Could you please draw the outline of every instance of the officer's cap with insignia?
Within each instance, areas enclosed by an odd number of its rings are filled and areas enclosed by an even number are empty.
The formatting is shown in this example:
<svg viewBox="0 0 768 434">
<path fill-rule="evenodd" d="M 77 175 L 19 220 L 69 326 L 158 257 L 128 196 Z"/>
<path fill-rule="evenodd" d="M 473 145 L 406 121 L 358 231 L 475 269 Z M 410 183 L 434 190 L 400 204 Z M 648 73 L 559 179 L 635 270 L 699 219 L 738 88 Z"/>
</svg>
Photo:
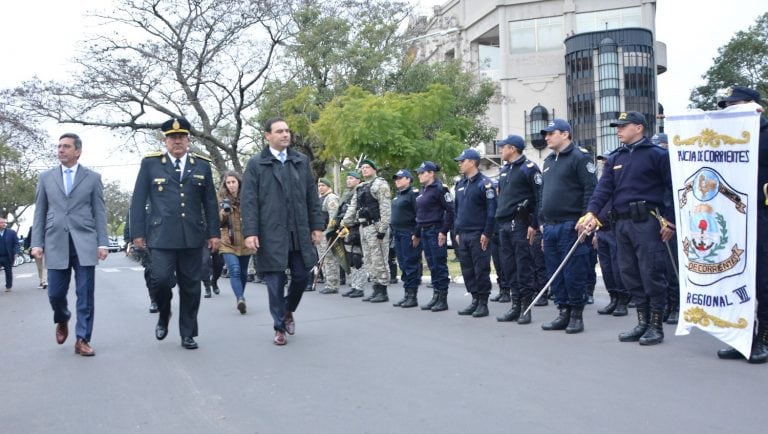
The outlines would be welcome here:
<svg viewBox="0 0 768 434">
<path fill-rule="evenodd" d="M 376 171 L 378 171 L 378 168 L 376 164 L 373 160 L 369 159 L 365 159 L 361 161 L 360 165 L 368 165 Z"/>
<path fill-rule="evenodd" d="M 362 180 L 362 175 L 357 171 L 348 171 L 347 174 L 348 177 L 352 177 Z"/>
<path fill-rule="evenodd" d="M 756 90 L 742 86 L 731 86 L 726 91 L 726 96 L 718 101 L 718 106 L 721 108 L 725 108 L 729 102 L 746 101 L 751 101 L 760 104 L 761 100 L 760 94 Z"/>
<path fill-rule="evenodd" d="M 471 148 L 468 148 L 463 150 L 463 152 L 457 157 L 453 159 L 456 161 L 461 161 L 469 159 L 472 160 L 480 161 L 480 157 L 479 153 L 475 150 Z"/>
<path fill-rule="evenodd" d="M 406 169 L 400 169 L 393 175 L 392 180 L 405 177 L 412 181 L 413 179 L 412 174 Z"/>
<path fill-rule="evenodd" d="M 496 147 L 501 148 L 507 145 L 511 145 L 515 147 L 521 151 L 525 148 L 525 143 L 524 139 L 520 136 L 516 135 L 509 135 L 504 139 L 496 142 Z"/>
<path fill-rule="evenodd" d="M 615 127 L 630 124 L 643 125 L 641 126 L 647 127 L 646 117 L 641 113 L 634 111 L 630 111 L 628 112 L 622 112 L 619 116 L 618 120 L 614 122 L 610 123 L 610 127 Z"/>
<path fill-rule="evenodd" d="M 416 170 L 417 173 L 420 174 L 424 172 L 429 171 L 436 172 L 440 170 L 440 166 L 435 163 L 431 161 L 425 161 L 421 163 L 421 164 Z"/>
<path fill-rule="evenodd" d="M 546 135 L 546 133 L 551 132 L 557 130 L 563 132 L 567 132 L 571 133 L 571 126 L 566 120 L 562 119 L 558 119 L 556 118 L 545 128 L 541 130 L 541 135 Z"/>
<path fill-rule="evenodd" d="M 163 123 L 161 127 L 161 130 L 165 136 L 166 135 L 178 133 L 189 134 L 191 129 L 191 124 L 183 117 L 178 118 L 172 118 Z"/>
</svg>

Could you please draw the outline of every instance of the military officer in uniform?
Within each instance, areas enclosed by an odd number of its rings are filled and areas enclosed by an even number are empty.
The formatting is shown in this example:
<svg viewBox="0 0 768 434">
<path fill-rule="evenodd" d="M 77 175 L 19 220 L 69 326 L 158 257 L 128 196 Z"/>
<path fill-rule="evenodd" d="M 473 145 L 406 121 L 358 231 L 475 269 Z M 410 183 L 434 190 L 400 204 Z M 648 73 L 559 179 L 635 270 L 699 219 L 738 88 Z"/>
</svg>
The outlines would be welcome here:
<svg viewBox="0 0 768 434">
<path fill-rule="evenodd" d="M 387 260 L 389 241 L 388 233 L 391 216 L 391 197 L 389 184 L 382 178 L 377 176 L 378 168 L 374 161 L 367 159 L 361 162 L 360 169 L 365 180 L 361 185 L 357 187 L 341 224 L 347 226 L 356 223 L 360 224 L 360 232 L 365 266 L 373 283 L 373 293 L 362 300 L 377 303 L 388 301 L 387 286 L 389 282 L 389 272 Z"/>
<path fill-rule="evenodd" d="M 218 250 L 220 239 L 220 227 L 215 185 L 212 178 L 210 160 L 197 154 L 189 153 L 191 124 L 185 118 L 172 118 L 161 125 L 167 152 L 150 153 L 142 160 L 131 203 L 130 224 L 134 246 L 139 249 L 149 248 L 150 258 L 150 273 L 159 314 L 155 335 L 158 340 L 164 339 L 168 332 L 168 325 L 171 314 L 171 288 L 178 282 L 180 299 L 179 330 L 182 338 L 181 343 L 184 348 L 196 349 L 198 345 L 194 339 L 198 334 L 197 316 L 201 295 L 202 248 L 207 244 L 211 251 Z M 149 214 L 144 210 L 149 203 Z"/>
<path fill-rule="evenodd" d="M 422 275 L 421 261 L 422 251 L 416 223 L 416 199 L 418 192 L 412 188 L 411 184 L 413 179 L 409 170 L 401 169 L 393 175 L 397 191 L 391 205 L 391 236 L 394 241 L 394 248 L 399 266 L 403 275 L 404 298 L 392 305 L 407 308 L 418 306 L 417 295 Z"/>
<path fill-rule="evenodd" d="M 326 231 L 331 231 L 336 226 L 335 217 L 339 207 L 339 198 L 333 191 L 332 185 L 330 180 L 326 178 L 320 178 L 317 185 L 321 203 L 321 207 L 326 226 Z M 337 294 L 340 283 L 340 266 L 336 257 L 330 252 L 323 258 L 322 268 L 322 272 L 325 279 L 325 288 L 319 291 L 320 294 Z M 329 240 L 324 237 L 318 246 L 319 256 L 328 249 L 330 243 L 333 239 Z"/>
<path fill-rule="evenodd" d="M 620 342 L 638 342 L 642 345 L 654 345 L 663 342 L 663 312 L 667 303 L 666 263 L 670 260 L 664 243 L 674 235 L 674 208 L 665 207 L 665 203 L 671 203 L 672 187 L 670 164 L 667 150 L 653 144 L 645 135 L 647 124 L 645 116 L 638 112 L 629 111 L 620 114 L 618 120 L 609 125 L 617 128 L 617 136 L 623 145 L 607 158 L 603 173 L 583 217 L 579 222 L 578 229 L 591 231 L 599 228 L 601 223 L 596 217 L 607 203 L 612 200 L 616 221 L 613 228 L 616 238 L 621 279 L 636 303 L 638 323 L 633 329 L 619 335 Z M 664 216 L 664 222 L 661 226 L 652 213 Z"/>
<path fill-rule="evenodd" d="M 554 152 L 544 159 L 542 174 L 542 190 L 540 211 L 538 219 L 542 225 L 544 254 L 548 274 L 552 276 L 578 238 L 578 234 L 575 229 L 576 222 L 585 210 L 596 184 L 596 168 L 588 149 L 578 147 L 571 141 L 571 125 L 563 119 L 554 119 L 541 133 L 545 136 L 548 148 Z M 565 330 L 568 335 L 584 331 L 583 310 L 586 301 L 587 269 L 589 265 L 589 246 L 582 242 L 565 264 L 561 273 L 556 277 L 550 286 L 560 313 L 554 321 L 542 325 L 542 330 Z"/>
<path fill-rule="evenodd" d="M 433 295 L 431 300 L 420 309 L 435 312 L 444 311 L 448 309 L 447 299 L 448 289 L 450 281 L 447 263 L 447 243 L 448 235 L 453 226 L 454 216 L 454 207 L 452 194 L 435 175 L 441 168 L 432 161 L 425 161 L 416 170 L 422 188 L 416 199 L 416 220 L 419 230 L 420 243 L 424 252 L 430 272 L 430 277 L 433 288 Z"/>
<path fill-rule="evenodd" d="M 349 258 L 350 264 L 350 272 L 348 278 L 350 289 L 342 294 L 343 297 L 356 298 L 363 297 L 365 287 L 367 283 L 367 276 L 364 266 L 359 224 L 355 222 L 347 226 L 348 232 L 344 238 L 344 246 Z M 335 217 L 336 225 L 335 230 L 337 230 L 349 206 L 357 188 L 362 183 L 362 175 L 357 171 L 348 171 L 345 184 L 347 189 L 342 196 L 340 204 Z"/>
<path fill-rule="evenodd" d="M 504 315 L 497 317 L 497 321 L 504 322 L 515 321 L 519 324 L 528 324 L 532 321 L 530 309 L 525 315 L 521 314 L 532 302 L 534 295 L 534 284 L 532 270 L 531 242 L 533 241 L 538 223 L 536 212 L 540 200 L 542 178 L 538 166 L 523 155 L 525 141 L 521 136 L 510 135 L 496 144 L 505 163 L 499 175 L 496 222 L 499 227 L 500 244 L 500 254 L 502 267 L 509 265 L 515 271 L 509 274 L 511 281 L 510 285 L 512 306 Z"/>
<path fill-rule="evenodd" d="M 473 149 L 467 148 L 454 160 L 459 162 L 459 171 L 465 177 L 456 184 L 455 219 L 456 251 L 467 290 L 472 296 L 472 302 L 464 309 L 459 311 L 458 315 L 471 315 L 475 317 L 484 317 L 489 315 L 487 304 L 491 290 L 490 271 L 491 252 L 489 244 L 494 231 L 496 207 L 496 193 L 491 180 L 479 171 L 480 154 Z"/>
<path fill-rule="evenodd" d="M 757 239 L 756 292 L 757 309 L 756 316 L 758 323 L 749 362 L 755 364 L 761 364 L 768 361 L 768 119 L 761 115 L 759 129 L 758 163 L 757 208 Z M 728 94 L 717 103 L 721 109 L 733 105 L 753 102 L 759 104 L 761 103 L 761 95 L 756 90 L 742 86 L 731 86 L 728 90 Z M 732 348 L 727 348 L 718 351 L 718 357 L 722 359 L 742 359 L 744 355 Z"/>
</svg>

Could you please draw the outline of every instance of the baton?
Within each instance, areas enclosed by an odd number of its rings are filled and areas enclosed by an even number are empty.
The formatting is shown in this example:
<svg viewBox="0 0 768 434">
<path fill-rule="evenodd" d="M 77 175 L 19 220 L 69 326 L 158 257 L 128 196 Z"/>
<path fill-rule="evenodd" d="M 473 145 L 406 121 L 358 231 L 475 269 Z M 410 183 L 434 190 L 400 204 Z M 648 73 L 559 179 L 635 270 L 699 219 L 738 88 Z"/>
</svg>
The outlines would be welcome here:
<svg viewBox="0 0 768 434">
<path fill-rule="evenodd" d="M 538 300 L 542 297 L 545 292 L 551 285 L 555 279 L 559 274 L 562 270 L 567 262 L 573 254 L 580 243 L 582 243 L 586 237 L 590 235 L 592 231 L 585 231 L 580 234 L 575 242 L 563 260 L 544 287 L 542 288 L 526 309 L 522 315 L 526 315 L 531 309 Z"/>
<path fill-rule="evenodd" d="M 677 259 L 674 255 L 669 244 L 669 240 L 663 241 L 669 256 L 675 275 L 679 282 L 679 275 L 677 265 Z M 661 227 L 665 226 L 663 218 L 660 213 L 658 208 L 656 208 L 656 211 L 651 211 L 651 213 L 659 222 Z"/>
</svg>

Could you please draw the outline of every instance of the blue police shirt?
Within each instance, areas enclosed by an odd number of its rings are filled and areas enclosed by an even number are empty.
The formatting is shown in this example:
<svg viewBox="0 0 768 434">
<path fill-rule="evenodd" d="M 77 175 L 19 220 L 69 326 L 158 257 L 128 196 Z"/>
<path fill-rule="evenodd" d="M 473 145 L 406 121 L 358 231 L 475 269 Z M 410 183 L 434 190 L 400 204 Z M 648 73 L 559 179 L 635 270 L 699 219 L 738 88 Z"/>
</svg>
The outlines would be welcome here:
<svg viewBox="0 0 768 434">
<path fill-rule="evenodd" d="M 499 192 L 497 202 L 496 219 L 500 222 L 505 222 L 522 216 L 517 215 L 518 207 L 527 200 L 526 211 L 529 215 L 529 226 L 538 228 L 537 210 L 541 195 L 542 176 L 537 165 L 523 156 L 516 160 L 504 165 L 499 175 L 498 188 Z"/>
<path fill-rule="evenodd" d="M 481 232 L 488 237 L 493 236 L 497 203 L 496 198 L 496 193 L 490 178 L 479 172 L 472 178 L 465 177 L 456 184 L 455 212 L 455 229 L 457 233 L 476 232 Z"/>
<path fill-rule="evenodd" d="M 422 190 L 416 198 L 416 221 L 420 227 L 436 225 L 440 227 L 439 232 L 447 235 L 452 228 L 454 220 L 454 214 L 453 199 L 449 190 L 439 181 L 435 180 L 432 184 L 422 186 Z"/>
</svg>

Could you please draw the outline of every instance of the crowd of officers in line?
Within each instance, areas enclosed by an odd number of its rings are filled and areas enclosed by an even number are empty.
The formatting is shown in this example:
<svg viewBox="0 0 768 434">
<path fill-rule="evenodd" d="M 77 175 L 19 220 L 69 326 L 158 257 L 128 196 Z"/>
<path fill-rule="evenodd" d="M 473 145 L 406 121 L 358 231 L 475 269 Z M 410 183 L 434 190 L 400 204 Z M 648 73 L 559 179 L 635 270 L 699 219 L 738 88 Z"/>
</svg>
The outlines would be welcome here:
<svg viewBox="0 0 768 434">
<path fill-rule="evenodd" d="M 462 176 L 452 193 L 439 179 L 440 165 L 425 160 L 416 170 L 421 190 L 415 190 L 411 171 L 402 168 L 393 175 L 396 190 L 391 196 L 388 182 L 379 176 L 375 161 L 363 160 L 358 171 L 347 172 L 346 191 L 340 201 L 330 189 L 332 183 L 323 177 L 318 184 L 327 223 L 328 240 L 341 235 L 357 277 L 344 297 L 363 297 L 366 273 L 373 284 L 373 291 L 363 301 L 388 302 L 387 251 L 391 241 L 402 275 L 404 296 L 393 305 L 405 308 L 418 306 L 417 293 L 421 282 L 423 253 L 430 273 L 432 297 L 421 309 L 434 312 L 447 311 L 449 236 L 457 255 L 467 292 L 473 297 L 471 303 L 457 313 L 477 318 L 489 316 L 488 301 L 509 302 L 511 306 L 497 321 L 531 324 L 531 305 L 544 306 L 552 298 L 559 312 L 555 319 L 542 325 L 542 330 L 563 330 L 570 335 L 584 331 L 583 307 L 593 302 L 598 257 L 610 302 L 597 312 L 604 315 L 627 316 L 629 306 L 637 309 L 637 325 L 617 337 L 622 342 L 637 342 L 641 345 L 657 345 L 664 340 L 663 324 L 677 324 L 679 313 L 679 284 L 676 267 L 676 248 L 671 174 L 666 134 L 648 137 L 646 117 L 638 112 L 624 112 L 610 127 L 615 127 L 622 146 L 596 159 L 603 167 L 598 181 L 598 168 L 590 152 L 572 142 L 570 123 L 557 118 L 541 131 L 551 152 L 540 167 L 524 155 L 525 140 L 514 134 L 496 143 L 503 163 L 497 179 L 492 179 L 479 171 L 480 155 L 474 149 L 465 149 L 456 159 Z M 750 363 L 764 363 L 768 358 L 768 331 L 758 308 L 759 325 Z M 759 93 L 736 85 L 720 107 L 741 102 L 760 102 Z M 338 293 L 338 261 L 325 260 L 326 287 L 321 294 Z M 491 299 L 491 261 L 498 276 L 499 293 Z M 717 352 L 720 359 L 739 358 L 739 353 L 730 348 Z M 761 163 L 766 145 L 765 119 L 761 120 Z M 552 276 L 549 293 L 534 301 L 538 290 L 544 288 Z M 758 303 L 764 298 L 765 289 L 758 284 Z"/>
</svg>

